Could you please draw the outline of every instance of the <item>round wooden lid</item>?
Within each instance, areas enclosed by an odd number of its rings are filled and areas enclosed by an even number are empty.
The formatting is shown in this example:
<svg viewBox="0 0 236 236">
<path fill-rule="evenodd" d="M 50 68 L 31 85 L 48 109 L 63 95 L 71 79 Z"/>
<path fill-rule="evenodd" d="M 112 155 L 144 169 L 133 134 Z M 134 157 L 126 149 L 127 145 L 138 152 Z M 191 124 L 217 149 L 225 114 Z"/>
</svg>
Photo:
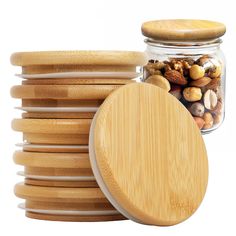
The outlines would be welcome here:
<svg viewBox="0 0 236 236">
<path fill-rule="evenodd" d="M 226 28 L 224 24 L 217 22 L 205 20 L 175 19 L 171 20 L 162 20 L 150 21 L 143 23 L 142 28 L 142 32 L 144 36 L 158 40 L 173 40 L 186 41 L 190 40 L 194 41 L 201 40 L 210 40 L 218 38 L 224 35 Z"/>
<path fill-rule="evenodd" d="M 91 126 L 89 145 L 89 154 L 92 168 L 96 179 L 101 189 L 112 204 L 124 215 L 128 218 L 141 223 L 157 225 L 173 225 L 183 221 L 192 215 L 198 207 L 203 199 L 206 190 L 208 178 L 208 163 L 205 145 L 199 130 L 190 114 L 178 100 L 158 87 L 144 83 L 137 83 L 123 86 L 111 94 L 104 102 L 96 114 Z"/>
<path fill-rule="evenodd" d="M 11 95 L 13 98 L 28 99 L 68 99 L 68 100 L 72 99 L 99 100 L 104 99 L 114 90 L 123 85 L 116 84 L 104 85 L 98 84 L 100 85 L 83 85 L 78 85 L 16 85 L 11 88 Z"/>
<path fill-rule="evenodd" d="M 49 201 L 58 202 L 65 202 L 63 203 L 70 202 L 79 202 L 77 203 L 86 202 L 98 203 L 101 202 L 108 202 L 104 195 L 99 188 L 77 188 L 49 187 L 35 186 L 27 185 L 23 183 L 19 183 L 15 185 L 14 191 L 16 196 L 23 199 L 35 201 L 46 201 L 51 202 Z"/>
<path fill-rule="evenodd" d="M 140 66 L 145 65 L 147 61 L 145 54 L 143 52 L 127 51 L 41 51 L 37 52 L 19 52 L 12 54 L 11 59 L 11 64 L 21 66 L 44 65 L 58 65 L 62 64 L 67 65 L 72 65 L 76 64 L 83 65 L 124 65 L 131 66 L 135 65 Z"/>
<path fill-rule="evenodd" d="M 14 155 L 13 156 L 14 162 L 19 165 L 34 167 L 59 168 L 80 168 L 89 169 L 91 168 L 88 153 L 51 153 L 35 152 L 19 151 L 15 151 Z"/>
<path fill-rule="evenodd" d="M 91 123 L 91 119 L 14 119 L 12 122 L 12 129 L 16 131 L 28 133 L 53 134 L 89 134 L 89 131 Z"/>
</svg>

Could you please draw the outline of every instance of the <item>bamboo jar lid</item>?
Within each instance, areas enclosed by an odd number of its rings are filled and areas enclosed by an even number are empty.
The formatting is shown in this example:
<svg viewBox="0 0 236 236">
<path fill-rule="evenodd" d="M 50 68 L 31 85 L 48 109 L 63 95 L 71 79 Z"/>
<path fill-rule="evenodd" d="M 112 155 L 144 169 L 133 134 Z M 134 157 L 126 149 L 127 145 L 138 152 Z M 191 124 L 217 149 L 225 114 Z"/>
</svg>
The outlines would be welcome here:
<svg viewBox="0 0 236 236">
<path fill-rule="evenodd" d="M 144 36 L 158 40 L 189 41 L 206 40 L 210 40 L 218 38 L 224 35 L 226 28 L 224 24 L 217 22 L 205 20 L 198 20 L 177 19 L 173 20 L 162 20 L 150 21 L 143 23 L 142 28 L 142 32 Z"/>
<path fill-rule="evenodd" d="M 142 52 L 128 51 L 43 51 L 39 52 L 20 52 L 12 54 L 11 59 L 11 64 L 21 66 L 44 65 L 77 65 L 75 64 L 82 65 L 107 65 L 105 66 L 112 65 L 120 66 L 124 65 L 127 66 L 146 65 L 146 60 L 145 56 Z"/>
<path fill-rule="evenodd" d="M 206 149 L 200 133 L 189 112 L 172 96 L 156 86 L 143 83 L 124 85 L 111 94 L 104 102 L 96 114 L 92 123 L 90 134 L 89 150 L 91 165 L 98 184 L 106 196 L 116 209 L 128 218 L 141 223 L 157 225 L 173 225 L 183 221 L 194 213 L 203 199 L 206 190 L 208 178 L 208 165 Z"/>
</svg>

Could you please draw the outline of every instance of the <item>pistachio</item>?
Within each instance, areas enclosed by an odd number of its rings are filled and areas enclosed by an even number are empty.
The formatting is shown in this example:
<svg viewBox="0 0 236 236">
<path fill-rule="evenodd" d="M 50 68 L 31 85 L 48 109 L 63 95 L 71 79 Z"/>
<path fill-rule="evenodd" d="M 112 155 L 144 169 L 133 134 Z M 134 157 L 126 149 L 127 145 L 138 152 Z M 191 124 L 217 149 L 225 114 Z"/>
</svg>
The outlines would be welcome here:
<svg viewBox="0 0 236 236">
<path fill-rule="evenodd" d="M 199 117 L 193 117 L 196 123 L 200 130 L 201 129 L 202 129 L 205 124 L 205 123 L 204 119 L 203 119 Z"/>
<path fill-rule="evenodd" d="M 194 116 L 201 117 L 203 116 L 205 110 L 204 106 L 200 103 L 198 102 L 196 102 L 192 104 L 189 108 L 190 113 Z"/>
<path fill-rule="evenodd" d="M 207 90 L 204 95 L 203 99 L 204 101 L 204 105 L 207 109 L 212 110 L 216 107 L 217 103 L 217 98 L 216 93 L 212 90 Z"/>
<path fill-rule="evenodd" d="M 145 81 L 146 82 L 157 86 L 167 91 L 167 93 L 170 89 L 170 84 L 168 80 L 164 77 L 160 75 L 151 75 L 153 76 L 149 76 Z"/>
<path fill-rule="evenodd" d="M 203 116 L 203 121 L 204 119 L 205 123 L 203 127 L 203 129 L 210 129 L 213 125 L 213 117 L 210 112 L 206 112 Z"/>
<path fill-rule="evenodd" d="M 200 79 L 201 78 L 205 75 L 205 71 L 203 67 L 196 64 L 192 66 L 191 67 L 189 73 L 190 71 L 190 77 L 194 80 Z"/>
<path fill-rule="evenodd" d="M 201 100 L 202 97 L 202 93 L 200 88 L 194 87 L 188 87 L 183 90 L 183 95 L 186 101 L 193 102 Z"/>
</svg>

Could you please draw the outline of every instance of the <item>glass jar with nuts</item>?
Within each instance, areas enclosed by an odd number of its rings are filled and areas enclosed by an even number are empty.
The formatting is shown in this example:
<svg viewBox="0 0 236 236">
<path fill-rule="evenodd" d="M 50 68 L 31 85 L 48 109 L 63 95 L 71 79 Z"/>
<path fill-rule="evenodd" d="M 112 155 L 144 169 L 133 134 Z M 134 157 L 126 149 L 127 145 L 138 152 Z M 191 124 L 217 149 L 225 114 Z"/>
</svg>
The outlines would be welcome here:
<svg viewBox="0 0 236 236">
<path fill-rule="evenodd" d="M 189 110 L 202 133 L 207 133 L 219 127 L 224 118 L 225 75 L 225 61 L 224 56 L 220 48 L 222 41 L 220 37 L 224 35 L 226 29 L 223 24 L 216 22 L 200 20 L 161 20 L 147 22 L 142 25 L 142 33 L 147 37 L 145 40 L 147 47 L 146 52 L 149 59 L 148 65 L 144 66 L 144 74 L 143 81 L 149 83 L 156 85 L 164 89 L 174 96 Z"/>
</svg>

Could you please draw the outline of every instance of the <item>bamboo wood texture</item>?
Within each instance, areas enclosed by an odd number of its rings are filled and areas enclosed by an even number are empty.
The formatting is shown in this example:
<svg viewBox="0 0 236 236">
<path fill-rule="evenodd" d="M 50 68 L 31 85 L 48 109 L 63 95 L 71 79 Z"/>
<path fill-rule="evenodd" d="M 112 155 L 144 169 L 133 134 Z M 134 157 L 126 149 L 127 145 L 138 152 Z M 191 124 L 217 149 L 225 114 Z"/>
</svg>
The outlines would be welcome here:
<svg viewBox="0 0 236 236">
<path fill-rule="evenodd" d="M 33 146 L 27 145 L 23 147 L 23 151 L 30 152 L 36 152 L 43 153 L 41 152 L 54 153 L 86 153 L 88 152 L 88 148 L 84 145 L 84 147 L 75 147 L 71 148 L 67 147 L 64 145 L 60 145 L 60 147 L 51 145 L 45 146 L 40 146 L 40 145 L 35 147 Z"/>
<path fill-rule="evenodd" d="M 47 187 L 62 187 L 79 188 L 91 188 L 98 187 L 98 186 L 96 181 L 67 181 L 59 180 L 61 181 L 49 180 L 41 180 L 37 179 L 25 178 L 25 180 L 24 181 L 26 185 L 42 186 Z"/>
<path fill-rule="evenodd" d="M 123 209 L 123 214 L 145 224 L 162 225 L 173 225 L 183 221 L 194 213 L 202 201 L 206 190 L 208 178 L 208 165 L 206 149 L 200 132 L 190 114 L 179 101 L 172 96 L 156 86 L 143 83 L 138 83 L 124 86 L 113 93 L 105 101 L 98 111 L 94 125 L 90 142 L 90 158 L 94 164 L 93 173 L 100 173 L 102 179 L 98 183 L 105 194 L 116 202 L 118 210 Z"/>
<path fill-rule="evenodd" d="M 61 215 L 45 214 L 35 213 L 27 211 L 25 215 L 29 218 L 41 220 L 58 221 L 77 222 L 89 222 L 106 221 L 125 220 L 126 218 L 120 214 L 110 215 L 89 216 L 71 215 Z"/>
<path fill-rule="evenodd" d="M 91 119 L 94 117 L 95 113 L 96 112 L 25 112 L 23 113 L 22 114 L 22 118 L 43 119 Z"/>
<path fill-rule="evenodd" d="M 177 19 L 175 20 L 161 20 L 151 21 L 143 23 L 142 28 L 142 32 L 144 36 L 158 40 L 170 40 L 189 41 L 206 40 L 210 40 L 218 38 L 224 35 L 226 28 L 224 24 L 218 22 L 203 20 L 193 20 Z"/>
<path fill-rule="evenodd" d="M 28 99 L 83 99 L 87 100 L 98 99 L 105 99 L 112 91 L 121 86 L 122 85 L 16 85 L 11 88 L 11 95 L 13 98 Z"/>
<path fill-rule="evenodd" d="M 15 195 L 20 198 L 33 201 L 49 202 L 76 203 L 109 203 L 109 202 L 99 188 L 78 188 L 48 187 L 34 186 L 23 184 L 24 183 L 20 183 L 15 185 Z"/>
<path fill-rule="evenodd" d="M 25 74 L 41 74 L 54 73 L 73 72 L 136 72 L 136 66 L 131 66 L 121 65 L 123 66 L 115 65 L 81 65 L 77 64 L 73 65 L 67 65 L 63 64 L 61 65 L 43 65 L 23 66 L 22 69 L 22 73 Z"/>
<path fill-rule="evenodd" d="M 31 133 L 24 133 L 23 136 L 23 141 L 26 141 L 27 143 L 38 144 L 45 144 L 54 145 L 52 144 L 61 145 L 88 145 L 88 141 L 89 135 L 87 134 L 51 134 Z"/>
<path fill-rule="evenodd" d="M 88 210 L 86 211 L 91 210 L 89 211 L 96 210 L 115 210 L 115 208 L 109 203 L 75 203 L 67 202 L 63 203 L 53 202 L 32 201 L 28 200 L 25 205 L 27 209 L 28 208 L 34 209 L 53 210 Z"/>
<path fill-rule="evenodd" d="M 12 122 L 12 128 L 13 130 L 22 132 L 27 133 L 50 134 L 87 134 L 88 135 L 92 119 L 14 119 Z"/>
<path fill-rule="evenodd" d="M 45 176 L 54 176 L 52 177 L 61 176 L 71 176 L 78 177 L 83 176 L 93 177 L 93 173 L 91 168 L 61 168 L 47 167 L 39 168 L 41 167 L 36 167 L 26 166 L 25 169 L 25 173 L 26 175 Z"/>
<path fill-rule="evenodd" d="M 71 100 L 51 99 L 22 99 L 22 106 L 25 107 L 98 107 L 102 104 L 103 100 L 80 100 L 76 99 Z"/>
<path fill-rule="evenodd" d="M 122 66 L 128 66 L 145 65 L 147 61 L 146 62 L 146 57 L 144 53 L 140 52 L 130 51 L 43 51 L 41 52 L 20 52 L 12 54 L 11 58 L 11 62 L 13 65 L 22 66 L 45 65 L 74 65 L 78 64 L 81 65 L 99 65 L 103 66 L 103 65 L 107 66 L 111 65 Z"/>
<path fill-rule="evenodd" d="M 36 79 L 26 80 L 22 81 L 22 85 L 84 85 L 98 85 L 100 84 L 105 85 L 109 85 L 116 84 L 121 85 L 135 82 L 134 80 L 130 79 L 106 79 L 98 78 L 100 79 L 94 78 L 90 78 L 82 79 L 78 78 L 75 78 L 71 79 Z"/>
<path fill-rule="evenodd" d="M 87 169 L 91 169 L 91 167 L 88 153 L 45 153 L 31 152 L 15 151 L 13 157 L 15 164 L 31 167 L 60 168 L 72 168 Z"/>
</svg>

